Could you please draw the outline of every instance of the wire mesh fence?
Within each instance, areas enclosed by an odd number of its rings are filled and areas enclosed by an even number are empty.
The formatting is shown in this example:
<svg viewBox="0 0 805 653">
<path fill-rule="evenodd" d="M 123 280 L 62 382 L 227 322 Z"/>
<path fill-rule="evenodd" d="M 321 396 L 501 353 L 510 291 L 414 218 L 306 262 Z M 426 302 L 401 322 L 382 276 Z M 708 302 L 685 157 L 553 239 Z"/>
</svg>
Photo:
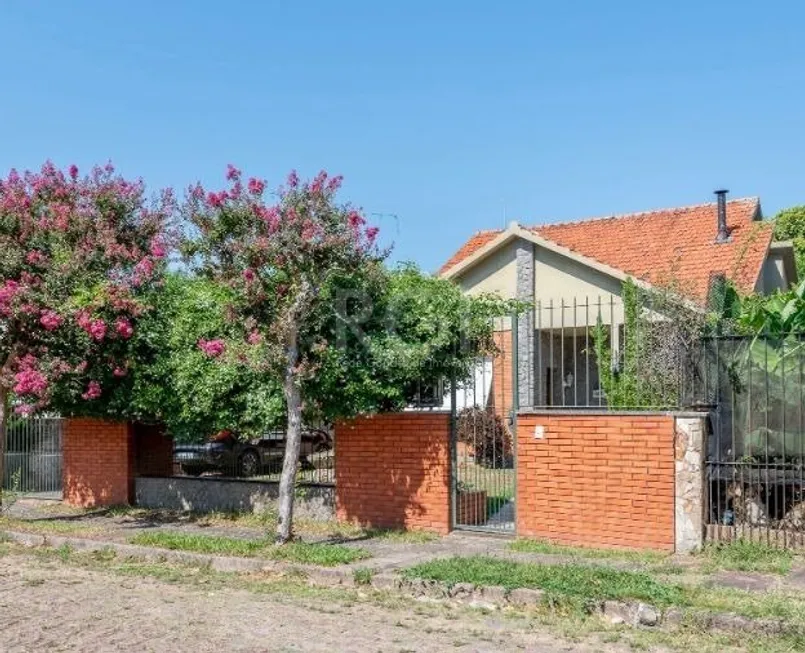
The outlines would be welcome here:
<svg viewBox="0 0 805 653">
<path fill-rule="evenodd" d="M 243 438 L 230 431 L 221 431 L 212 436 L 206 442 L 189 444 L 178 443 L 174 445 L 174 475 L 213 479 L 247 479 L 256 481 L 279 482 L 285 453 L 286 435 L 284 431 L 271 431 L 258 438 L 250 439 Z M 297 479 L 301 482 L 324 484 L 335 483 L 335 465 L 334 438 L 329 431 L 321 429 L 308 429 L 303 432 Z"/>
<path fill-rule="evenodd" d="M 60 495 L 62 488 L 62 426 L 64 421 L 60 418 L 40 417 L 36 418 L 14 418 L 9 420 L 6 430 L 6 450 L 4 460 L 4 473 L 3 490 L 16 493 L 40 493 L 44 495 Z"/>
</svg>

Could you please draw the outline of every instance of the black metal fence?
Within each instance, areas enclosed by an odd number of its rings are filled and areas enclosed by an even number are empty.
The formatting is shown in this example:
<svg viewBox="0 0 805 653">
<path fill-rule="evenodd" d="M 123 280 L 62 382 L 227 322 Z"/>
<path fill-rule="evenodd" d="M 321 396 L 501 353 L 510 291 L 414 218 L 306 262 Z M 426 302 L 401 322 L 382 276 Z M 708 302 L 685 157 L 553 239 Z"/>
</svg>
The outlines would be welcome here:
<svg viewBox="0 0 805 653">
<path fill-rule="evenodd" d="M 36 418 L 13 418 L 8 421 L 6 432 L 6 450 L 4 460 L 4 473 L 3 490 L 14 493 L 27 494 L 35 493 L 56 498 L 62 493 L 62 425 L 64 421 L 60 418 L 40 417 Z"/>
<path fill-rule="evenodd" d="M 613 295 L 541 301 L 518 319 L 527 326 L 518 346 L 520 370 L 520 405 L 543 409 L 566 408 L 653 409 L 675 408 L 697 403 L 699 358 L 701 353 L 694 334 L 701 319 L 690 310 L 646 294 L 626 299 Z"/>
<path fill-rule="evenodd" d="M 515 467 L 516 439 L 514 420 L 515 395 L 517 391 L 516 371 L 517 321 L 506 318 L 495 320 L 494 337 L 498 352 L 477 361 L 469 378 L 457 384 L 446 406 L 454 409 L 453 455 L 454 459 L 453 497 L 454 503 L 454 526 L 460 529 L 514 534 L 515 526 L 516 471 Z"/>
<path fill-rule="evenodd" d="M 708 536 L 714 539 L 729 539 L 740 537 L 791 544 L 805 544 L 805 334 L 792 334 L 783 336 L 744 337 L 733 336 L 710 338 L 704 342 L 704 393 L 714 405 L 707 456 Z"/>
</svg>

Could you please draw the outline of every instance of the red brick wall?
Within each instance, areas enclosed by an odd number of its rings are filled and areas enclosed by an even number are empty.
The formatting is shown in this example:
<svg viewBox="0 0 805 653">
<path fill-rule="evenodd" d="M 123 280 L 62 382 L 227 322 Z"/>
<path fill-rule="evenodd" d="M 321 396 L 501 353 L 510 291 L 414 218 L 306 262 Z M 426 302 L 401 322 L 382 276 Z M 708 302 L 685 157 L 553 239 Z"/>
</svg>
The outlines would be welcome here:
<svg viewBox="0 0 805 653">
<path fill-rule="evenodd" d="M 560 543 L 572 545 L 674 550 L 674 417 L 664 415 L 556 414 L 526 414 L 518 416 L 517 520 L 517 535 L 543 538 Z M 544 439 L 534 439 L 536 425 L 544 426 Z"/>
<path fill-rule="evenodd" d="M 335 440 L 336 510 L 338 519 L 375 527 L 402 528 L 447 533 L 450 529 L 450 414 L 432 412 L 381 414 L 336 425 Z"/>
<path fill-rule="evenodd" d="M 65 421 L 63 436 L 63 472 L 64 500 L 69 504 L 86 507 L 125 504 L 130 503 L 134 496 L 134 451 L 131 425 L 88 418 L 70 418 Z"/>
<path fill-rule="evenodd" d="M 152 425 L 134 424 L 135 455 L 135 473 L 139 476 L 171 476 L 173 472 L 173 439 L 165 434 L 164 428 L 158 425 Z"/>
<path fill-rule="evenodd" d="M 492 364 L 492 384 L 491 395 L 492 405 L 495 409 L 495 413 L 502 417 L 507 417 L 512 407 L 513 391 L 513 364 L 512 333 L 510 329 L 494 332 L 494 341 L 499 350 Z"/>
</svg>

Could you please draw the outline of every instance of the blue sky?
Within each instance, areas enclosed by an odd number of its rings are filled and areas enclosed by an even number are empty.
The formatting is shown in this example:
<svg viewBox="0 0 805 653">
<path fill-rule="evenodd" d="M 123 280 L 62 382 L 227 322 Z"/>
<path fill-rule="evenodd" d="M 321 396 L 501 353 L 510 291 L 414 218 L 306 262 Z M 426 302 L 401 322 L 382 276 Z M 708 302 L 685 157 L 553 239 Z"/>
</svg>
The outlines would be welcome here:
<svg viewBox="0 0 805 653">
<path fill-rule="evenodd" d="M 713 188 L 726 186 L 733 196 L 761 195 L 766 215 L 805 201 L 802 154 L 805 150 L 805 3 L 793 2 L 508 2 L 439 1 L 237 2 L 139 0 L 135 3 L 4 0 L 0 14 L 0 169 L 38 166 L 46 157 L 63 166 L 75 162 L 84 167 L 111 159 L 127 175 L 143 177 L 152 188 L 218 180 L 229 161 L 278 185 L 292 167 L 309 176 L 323 168 L 346 177 L 344 196 L 375 216 L 397 260 L 413 260 L 432 271 L 474 230 L 502 226 L 508 220 L 539 223 L 709 201 Z"/>
</svg>

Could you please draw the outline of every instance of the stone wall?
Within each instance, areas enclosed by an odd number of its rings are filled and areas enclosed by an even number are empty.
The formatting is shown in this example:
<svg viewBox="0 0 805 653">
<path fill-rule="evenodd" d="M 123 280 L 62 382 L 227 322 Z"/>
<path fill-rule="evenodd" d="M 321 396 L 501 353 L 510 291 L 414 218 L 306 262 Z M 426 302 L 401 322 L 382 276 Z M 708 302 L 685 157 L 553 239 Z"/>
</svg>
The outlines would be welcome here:
<svg viewBox="0 0 805 653">
<path fill-rule="evenodd" d="M 173 477 L 168 478 L 148 477 L 138 477 L 135 481 L 136 504 L 142 508 L 200 512 L 262 512 L 275 509 L 278 495 L 278 483 L 243 480 Z M 294 516 L 316 520 L 330 520 L 334 518 L 334 487 L 326 485 L 310 485 L 297 487 L 294 508 Z"/>
</svg>

